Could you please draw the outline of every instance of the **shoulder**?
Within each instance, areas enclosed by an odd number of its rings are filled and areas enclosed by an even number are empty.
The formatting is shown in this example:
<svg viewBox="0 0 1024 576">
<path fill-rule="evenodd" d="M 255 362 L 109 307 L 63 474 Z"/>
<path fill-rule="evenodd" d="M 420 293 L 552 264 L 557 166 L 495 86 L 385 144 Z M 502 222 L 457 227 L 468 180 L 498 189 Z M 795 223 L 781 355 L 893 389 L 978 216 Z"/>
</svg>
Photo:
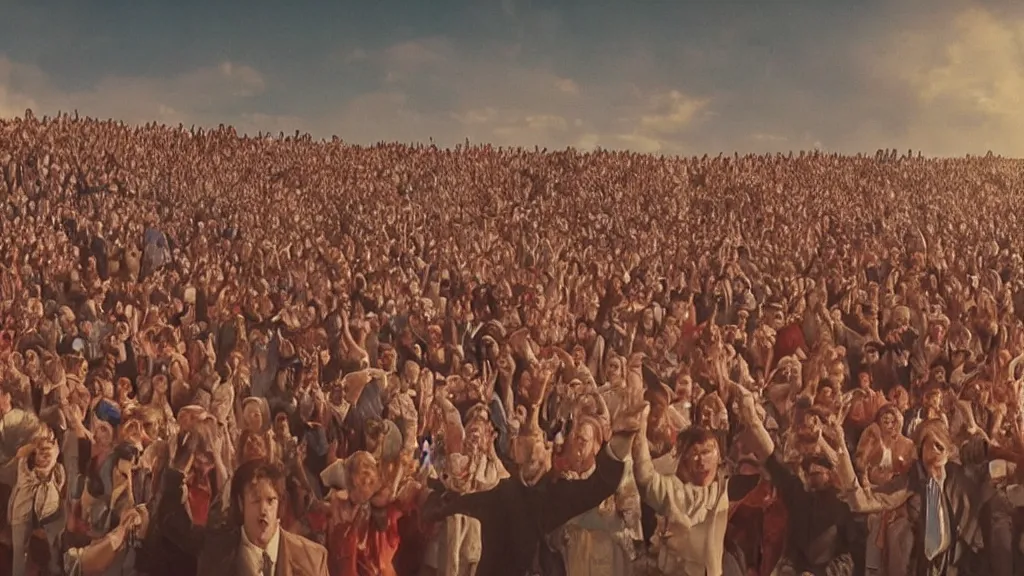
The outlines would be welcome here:
<svg viewBox="0 0 1024 576">
<path fill-rule="evenodd" d="M 321 545 L 296 534 L 281 529 L 282 544 L 288 548 L 288 553 L 293 555 L 297 558 L 301 557 L 308 558 L 309 562 L 315 566 L 320 564 L 326 562 L 327 552 L 326 548 Z"/>
</svg>

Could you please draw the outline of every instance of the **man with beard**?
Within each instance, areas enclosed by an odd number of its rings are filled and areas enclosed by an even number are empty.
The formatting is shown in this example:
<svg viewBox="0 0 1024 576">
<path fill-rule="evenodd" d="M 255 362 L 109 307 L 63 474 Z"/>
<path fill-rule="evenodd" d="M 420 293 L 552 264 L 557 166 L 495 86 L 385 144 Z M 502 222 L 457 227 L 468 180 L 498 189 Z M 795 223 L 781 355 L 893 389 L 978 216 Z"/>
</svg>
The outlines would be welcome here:
<svg viewBox="0 0 1024 576">
<path fill-rule="evenodd" d="M 572 519 L 549 536 L 555 550 L 561 551 L 567 576 L 627 576 L 633 573 L 633 561 L 636 556 L 634 541 L 642 538 L 639 528 L 640 500 L 630 468 L 626 468 L 616 493 L 598 506 Z M 583 415 L 574 425 L 564 449 L 564 463 L 559 473 L 565 480 L 578 480 L 588 478 L 596 469 L 596 459 L 603 440 L 603 424 L 595 418 Z"/>
<path fill-rule="evenodd" d="M 804 479 L 789 469 L 777 455 L 772 455 L 764 464 L 788 511 L 787 549 L 778 568 L 779 576 L 810 574 L 817 576 L 851 576 L 855 567 L 851 556 L 853 537 L 852 515 L 847 504 L 840 499 L 832 481 L 833 460 L 816 452 L 827 454 L 833 451 L 819 432 L 816 451 L 805 451 L 800 465 Z"/>
</svg>

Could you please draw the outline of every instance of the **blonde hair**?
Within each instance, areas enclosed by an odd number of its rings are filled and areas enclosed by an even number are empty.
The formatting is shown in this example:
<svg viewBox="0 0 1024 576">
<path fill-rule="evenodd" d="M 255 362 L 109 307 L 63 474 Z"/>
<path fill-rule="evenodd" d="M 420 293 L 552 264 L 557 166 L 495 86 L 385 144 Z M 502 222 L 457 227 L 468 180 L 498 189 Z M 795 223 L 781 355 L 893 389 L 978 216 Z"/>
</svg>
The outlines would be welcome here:
<svg viewBox="0 0 1024 576">
<path fill-rule="evenodd" d="M 946 447 L 950 459 L 955 458 L 956 448 L 946 424 L 942 419 L 932 418 L 920 423 L 916 428 L 914 432 L 914 441 L 917 448 L 919 457 L 924 441 L 928 436 L 932 436 Z"/>
</svg>

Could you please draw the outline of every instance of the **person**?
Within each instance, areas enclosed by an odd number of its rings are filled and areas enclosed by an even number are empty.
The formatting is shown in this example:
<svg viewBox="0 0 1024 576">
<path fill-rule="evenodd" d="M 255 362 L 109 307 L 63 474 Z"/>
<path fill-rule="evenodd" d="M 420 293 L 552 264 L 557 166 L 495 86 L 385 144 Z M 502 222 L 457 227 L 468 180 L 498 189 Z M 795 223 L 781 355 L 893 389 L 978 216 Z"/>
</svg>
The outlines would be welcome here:
<svg viewBox="0 0 1024 576">
<path fill-rule="evenodd" d="M 12 460 L 5 464 L 0 471 L 0 480 L 12 488 L 7 517 L 12 532 L 13 576 L 23 576 L 28 573 L 29 545 L 32 533 L 37 530 L 43 531 L 48 546 L 50 563 L 48 567 L 51 573 L 59 573 L 60 545 L 66 523 L 63 495 L 66 488 L 66 475 L 63 467 L 58 461 L 58 448 L 52 430 L 44 427 L 38 435 L 22 447 Z"/>
<path fill-rule="evenodd" d="M 903 574 L 914 576 L 949 576 L 957 573 L 957 562 L 973 544 L 977 511 L 973 497 L 979 487 L 965 472 L 961 465 L 950 460 L 954 447 L 944 420 L 930 419 L 921 423 L 916 431 L 917 463 L 906 473 L 881 486 L 867 489 L 857 479 L 849 454 L 842 445 L 830 455 L 836 463 L 845 498 L 854 512 L 863 513 L 878 512 L 905 507 L 911 529 L 906 534 L 900 548 L 888 552 L 901 554 Z M 842 434 L 841 427 L 835 433 Z"/>
<path fill-rule="evenodd" d="M 295 576 L 327 576 L 327 552 L 324 547 L 281 529 L 279 514 L 285 473 L 279 464 L 266 460 L 253 460 L 243 463 L 235 472 L 231 482 L 229 520 L 225 528 L 208 530 L 193 524 L 183 503 L 182 492 L 186 473 L 192 465 L 197 442 L 186 434 L 180 443 L 172 466 L 165 471 L 163 484 L 166 490 L 158 517 L 165 534 L 180 544 L 181 548 L 197 554 L 197 576 L 222 576 L 226 574 L 249 574 L 255 576 L 278 574 L 278 568 Z"/>
<path fill-rule="evenodd" d="M 541 568 L 547 535 L 575 517 L 596 507 L 616 492 L 622 480 L 625 466 L 623 460 L 627 458 L 640 425 L 638 421 L 640 408 L 622 410 L 613 424 L 613 438 L 602 446 L 595 456 L 594 470 L 587 478 L 578 480 L 554 480 L 545 474 L 550 463 L 538 436 L 517 437 L 520 456 L 514 477 L 501 480 L 492 490 L 458 495 L 445 491 L 433 492 L 428 496 L 423 513 L 428 522 L 459 513 L 477 519 L 481 525 L 482 553 L 477 566 L 477 573 L 498 576 L 523 576 L 537 573 Z"/>
<path fill-rule="evenodd" d="M 658 556 L 658 569 L 664 573 L 691 576 L 721 576 L 723 572 L 724 541 L 730 502 L 740 500 L 743 495 L 730 493 L 727 472 L 720 467 L 722 461 L 718 434 L 698 425 L 679 434 L 676 447 L 680 458 L 675 474 L 657 473 L 647 442 L 633 443 L 634 476 L 643 501 L 652 507 L 656 513 L 665 517 L 669 534 Z M 762 461 L 776 449 L 756 412 L 754 399 L 750 392 L 731 382 L 719 370 L 720 386 L 741 404 L 741 421 L 751 434 L 750 449 L 757 459 Z M 640 436 L 645 438 L 648 407 L 643 412 Z"/>
<path fill-rule="evenodd" d="M 833 460 L 819 454 L 832 449 L 823 436 L 819 436 L 819 453 L 806 453 L 801 463 L 802 478 L 794 472 L 775 454 L 768 458 L 764 466 L 777 489 L 788 511 L 787 549 L 777 569 L 780 576 L 810 574 L 817 576 L 851 576 L 854 572 L 853 550 L 856 539 L 853 518 L 849 506 L 841 499 L 833 481 Z"/>
</svg>

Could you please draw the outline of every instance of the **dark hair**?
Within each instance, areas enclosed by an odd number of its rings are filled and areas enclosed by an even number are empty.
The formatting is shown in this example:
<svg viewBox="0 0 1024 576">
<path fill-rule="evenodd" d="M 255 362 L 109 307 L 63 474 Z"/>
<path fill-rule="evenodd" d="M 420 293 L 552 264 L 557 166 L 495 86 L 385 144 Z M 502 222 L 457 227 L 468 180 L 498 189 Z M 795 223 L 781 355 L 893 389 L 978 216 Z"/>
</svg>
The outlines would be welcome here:
<svg viewBox="0 0 1024 576">
<path fill-rule="evenodd" d="M 699 426 L 693 426 L 679 433 L 676 443 L 677 448 L 677 452 L 680 457 L 685 457 L 686 452 L 698 445 L 710 442 L 718 442 L 718 438 L 712 430 Z"/>
<path fill-rule="evenodd" d="M 264 459 L 247 461 L 239 466 L 231 480 L 230 491 L 231 496 L 230 509 L 230 515 L 234 522 L 240 525 L 242 521 L 242 501 L 246 487 L 260 480 L 268 480 L 274 487 L 279 499 L 283 499 L 285 492 L 285 472 L 280 464 Z"/>
</svg>

